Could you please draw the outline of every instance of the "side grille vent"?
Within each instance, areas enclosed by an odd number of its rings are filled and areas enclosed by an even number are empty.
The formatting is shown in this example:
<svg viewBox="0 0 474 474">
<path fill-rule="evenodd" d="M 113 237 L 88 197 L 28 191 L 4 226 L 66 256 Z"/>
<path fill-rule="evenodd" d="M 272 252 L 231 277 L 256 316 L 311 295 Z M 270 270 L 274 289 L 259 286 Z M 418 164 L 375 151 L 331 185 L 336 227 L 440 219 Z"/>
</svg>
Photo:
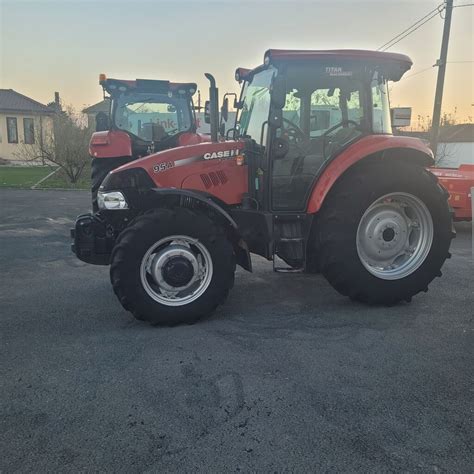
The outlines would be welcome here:
<svg viewBox="0 0 474 474">
<path fill-rule="evenodd" d="M 225 171 L 220 170 L 218 171 L 217 172 L 217 176 L 218 176 L 221 183 L 221 184 L 225 184 L 228 180 L 224 172 Z"/>
<path fill-rule="evenodd" d="M 206 189 L 210 188 L 212 185 L 211 181 L 208 175 L 206 174 L 201 174 L 200 176 Z"/>
<path fill-rule="evenodd" d="M 217 173 L 211 172 L 210 171 L 209 176 L 211 180 L 213 185 L 216 186 L 219 184 L 219 180 L 216 174 Z"/>
<path fill-rule="evenodd" d="M 227 183 L 228 179 L 224 171 L 220 170 L 216 171 L 218 172 L 211 172 L 208 174 L 200 174 L 201 179 L 206 189 L 208 189 L 213 186 L 223 185 Z"/>
</svg>

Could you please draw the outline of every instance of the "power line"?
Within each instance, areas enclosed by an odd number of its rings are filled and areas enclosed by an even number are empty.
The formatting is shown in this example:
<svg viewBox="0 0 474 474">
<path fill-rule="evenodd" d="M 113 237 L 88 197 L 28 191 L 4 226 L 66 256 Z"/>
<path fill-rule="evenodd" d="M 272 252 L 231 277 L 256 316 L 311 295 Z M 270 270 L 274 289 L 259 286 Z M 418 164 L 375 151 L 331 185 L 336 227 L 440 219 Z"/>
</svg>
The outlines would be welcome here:
<svg viewBox="0 0 474 474">
<path fill-rule="evenodd" d="M 466 4 L 456 5 L 452 7 L 454 8 L 467 7 L 474 6 L 474 3 L 469 3 L 471 4 Z"/>
<path fill-rule="evenodd" d="M 400 33 L 384 44 L 377 49 L 380 51 L 385 51 L 415 31 L 440 13 L 445 8 L 442 3 L 435 8 Z"/>
<path fill-rule="evenodd" d="M 420 70 L 408 75 L 403 77 L 402 79 L 404 80 L 418 75 L 433 69 L 437 65 L 433 65 Z M 447 61 L 447 64 L 453 64 L 470 63 L 474 63 L 474 60 L 467 60 L 465 61 Z"/>
<path fill-rule="evenodd" d="M 429 70 L 432 70 L 433 66 L 430 66 L 426 68 L 414 73 L 404 77 L 403 79 L 407 79 L 411 77 L 418 76 L 416 75 L 421 74 Z"/>
</svg>

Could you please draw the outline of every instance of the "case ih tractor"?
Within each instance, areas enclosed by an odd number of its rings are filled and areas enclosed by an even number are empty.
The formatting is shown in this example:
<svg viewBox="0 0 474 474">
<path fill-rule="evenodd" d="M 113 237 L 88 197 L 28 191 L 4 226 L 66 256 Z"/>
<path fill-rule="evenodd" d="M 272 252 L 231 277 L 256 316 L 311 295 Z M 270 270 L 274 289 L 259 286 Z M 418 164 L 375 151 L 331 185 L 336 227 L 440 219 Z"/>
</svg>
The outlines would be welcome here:
<svg viewBox="0 0 474 474">
<path fill-rule="evenodd" d="M 92 190 L 93 210 L 98 212 L 97 201 L 97 192 L 103 180 L 111 170 L 131 161 L 166 149 L 209 141 L 210 137 L 196 133 L 196 122 L 192 98 L 197 88 L 195 83 L 173 83 L 161 80 L 121 80 L 108 78 L 102 73 L 99 77 L 99 83 L 110 98 L 110 114 L 100 113 L 96 116 L 96 132 L 92 135 L 90 143 L 90 153 L 92 157 Z"/>
<path fill-rule="evenodd" d="M 433 162 L 431 151 L 418 139 L 392 136 L 386 83 L 399 80 L 412 64 L 407 56 L 390 53 L 353 50 L 329 51 L 294 51 L 268 50 L 261 66 L 251 70 L 237 69 L 237 79 L 243 83 L 240 100 L 235 102 L 239 112 L 232 139 L 218 136 L 218 91 L 210 73 L 210 113 L 212 142 L 194 144 L 157 152 L 110 171 L 97 193 L 100 212 L 79 216 L 75 225 L 73 250 L 83 262 L 110 265 L 111 284 L 121 304 L 138 318 L 158 325 L 195 321 L 224 301 L 233 285 L 236 264 L 251 272 L 251 253 L 273 260 L 275 271 L 321 272 L 339 293 L 370 304 L 392 305 L 427 290 L 448 256 L 453 232 L 447 193 L 427 169 Z"/>
</svg>

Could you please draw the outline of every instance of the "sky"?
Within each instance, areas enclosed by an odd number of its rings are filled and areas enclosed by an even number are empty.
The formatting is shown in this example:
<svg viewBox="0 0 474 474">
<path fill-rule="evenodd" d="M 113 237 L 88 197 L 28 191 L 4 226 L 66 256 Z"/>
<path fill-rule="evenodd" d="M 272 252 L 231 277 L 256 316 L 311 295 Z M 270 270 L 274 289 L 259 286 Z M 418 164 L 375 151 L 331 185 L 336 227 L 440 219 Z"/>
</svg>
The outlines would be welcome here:
<svg viewBox="0 0 474 474">
<path fill-rule="evenodd" d="M 234 0 L 207 1 L 87 0 L 0 0 L 0 88 L 12 88 L 43 103 L 51 102 L 55 91 L 59 91 L 63 101 L 79 109 L 101 100 L 102 90 L 98 84 L 99 73 L 122 79 L 164 79 L 197 83 L 205 100 L 209 86 L 203 74 L 209 72 L 215 75 L 221 93 L 239 91 L 233 75 L 237 67 L 254 67 L 262 63 L 264 53 L 268 48 L 297 49 L 376 49 L 433 9 L 443 1 L 419 0 L 404 1 L 388 0 L 302 0 L 298 1 Z M 408 54 L 415 64 L 403 80 L 391 86 L 391 106 L 413 106 L 412 123 L 418 115 L 430 116 L 432 112 L 437 70 L 433 65 L 439 57 L 443 24 L 442 16 L 437 16 L 389 50 Z M 473 121 L 474 108 L 474 6 L 454 8 L 442 112 L 455 114 L 458 122 Z M 473 4 L 474 0 L 454 0 L 455 5 Z"/>
</svg>

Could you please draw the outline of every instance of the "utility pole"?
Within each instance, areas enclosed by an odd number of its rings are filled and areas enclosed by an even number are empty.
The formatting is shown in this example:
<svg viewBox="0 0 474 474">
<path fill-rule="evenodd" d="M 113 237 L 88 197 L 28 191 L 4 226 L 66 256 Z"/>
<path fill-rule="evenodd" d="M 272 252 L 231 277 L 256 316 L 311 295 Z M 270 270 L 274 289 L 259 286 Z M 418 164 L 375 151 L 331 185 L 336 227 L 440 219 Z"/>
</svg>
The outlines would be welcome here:
<svg viewBox="0 0 474 474">
<path fill-rule="evenodd" d="M 437 150 L 439 130 L 444 83 L 445 78 L 447 55 L 451 23 L 453 4 L 453 0 L 446 0 L 444 25 L 441 49 L 440 58 L 436 64 L 439 67 L 438 72 L 436 89 L 433 113 L 432 124 L 431 148 L 436 157 Z"/>
</svg>

